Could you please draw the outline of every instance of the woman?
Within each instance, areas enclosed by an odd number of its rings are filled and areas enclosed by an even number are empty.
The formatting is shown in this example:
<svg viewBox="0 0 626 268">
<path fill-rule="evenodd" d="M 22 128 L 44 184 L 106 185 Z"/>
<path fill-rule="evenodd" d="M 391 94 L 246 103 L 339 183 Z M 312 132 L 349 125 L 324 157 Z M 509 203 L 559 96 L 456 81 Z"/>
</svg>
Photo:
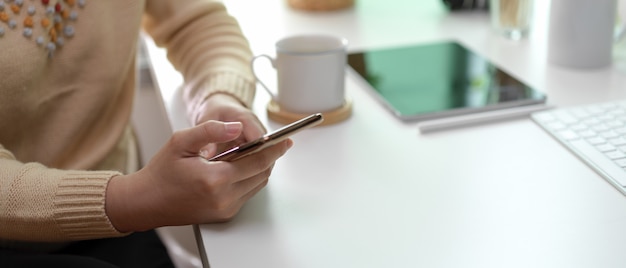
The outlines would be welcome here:
<svg viewBox="0 0 626 268">
<path fill-rule="evenodd" d="M 152 231 L 143 232 L 160 226 L 218 222 L 230 220 L 246 201 L 265 186 L 273 164 L 292 145 L 290 140 L 235 162 L 208 162 L 205 158 L 228 146 L 257 138 L 266 131 L 249 108 L 254 96 L 254 80 L 247 65 L 252 53 L 236 21 L 229 16 L 221 3 L 211 0 L 152 0 L 138 1 L 116 0 L 99 1 L 77 0 L 1 0 L 0 5 L 0 76 L 0 266 L 60 263 L 66 266 L 86 264 L 82 261 L 123 266 L 134 265 L 124 262 L 132 259 L 142 267 L 158 262 L 171 265 L 168 259 L 158 260 L 164 249 Z M 183 92 L 190 118 L 197 126 L 176 133 L 145 167 L 137 171 L 135 140 L 129 122 L 135 87 L 135 61 L 138 38 L 142 28 L 159 44 L 167 49 L 169 59 L 185 78 Z M 153 243 L 154 247 L 141 247 L 142 243 Z"/>
</svg>

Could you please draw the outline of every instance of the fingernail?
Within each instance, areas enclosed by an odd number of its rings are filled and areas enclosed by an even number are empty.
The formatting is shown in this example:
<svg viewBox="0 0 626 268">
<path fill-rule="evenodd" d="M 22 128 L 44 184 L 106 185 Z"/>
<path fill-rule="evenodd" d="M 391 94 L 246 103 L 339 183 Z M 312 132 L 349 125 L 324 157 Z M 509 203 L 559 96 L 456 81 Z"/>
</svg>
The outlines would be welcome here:
<svg viewBox="0 0 626 268">
<path fill-rule="evenodd" d="M 230 134 L 239 134 L 240 130 L 241 130 L 242 124 L 239 122 L 225 122 L 224 125 L 226 132 Z"/>
</svg>

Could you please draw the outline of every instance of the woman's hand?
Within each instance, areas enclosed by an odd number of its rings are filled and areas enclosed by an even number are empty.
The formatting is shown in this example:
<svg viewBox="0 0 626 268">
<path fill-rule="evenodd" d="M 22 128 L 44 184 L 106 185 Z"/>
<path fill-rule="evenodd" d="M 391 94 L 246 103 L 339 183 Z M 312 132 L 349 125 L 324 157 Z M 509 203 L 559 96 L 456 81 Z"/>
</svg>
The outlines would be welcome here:
<svg viewBox="0 0 626 268">
<path fill-rule="evenodd" d="M 284 141 L 262 151 L 233 162 L 211 162 L 199 156 L 199 152 L 209 144 L 225 143 L 237 139 L 244 131 L 243 124 L 238 122 L 226 123 L 215 121 L 209 121 L 192 128 L 176 132 L 165 145 L 144 168 L 134 174 L 112 177 L 107 189 L 106 204 L 107 215 L 119 232 L 140 231 L 168 225 L 180 225 L 229 221 L 248 200 L 266 185 L 274 162 L 287 151 L 292 144 L 291 140 Z"/>
<path fill-rule="evenodd" d="M 196 120 L 195 125 L 211 120 L 215 120 L 225 122 L 241 122 L 243 126 L 242 134 L 236 139 L 228 143 L 212 144 L 203 148 L 208 154 L 213 155 L 240 144 L 257 139 L 267 132 L 266 130 L 255 114 L 249 109 L 242 105 L 240 101 L 230 95 L 222 93 L 218 93 L 210 96 L 200 107 L 202 111 Z"/>
</svg>

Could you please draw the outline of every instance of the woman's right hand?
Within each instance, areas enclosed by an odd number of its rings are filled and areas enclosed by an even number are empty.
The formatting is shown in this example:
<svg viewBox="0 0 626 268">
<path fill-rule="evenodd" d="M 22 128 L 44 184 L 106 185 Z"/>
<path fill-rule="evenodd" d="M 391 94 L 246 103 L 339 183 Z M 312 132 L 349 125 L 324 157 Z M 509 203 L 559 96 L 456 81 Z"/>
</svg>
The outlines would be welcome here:
<svg viewBox="0 0 626 268">
<path fill-rule="evenodd" d="M 233 162 L 209 161 L 199 155 L 199 151 L 208 144 L 229 142 L 239 137 L 242 131 L 242 124 L 238 122 L 225 123 L 216 121 L 209 121 L 195 127 L 176 132 L 144 168 L 135 173 L 113 177 L 108 184 L 106 196 L 106 213 L 115 228 L 121 232 L 142 231 L 162 226 L 194 224 L 229 221 L 246 202 L 266 185 L 274 163 L 280 157 L 292 146 L 292 140 L 286 140 L 262 151 Z"/>
</svg>

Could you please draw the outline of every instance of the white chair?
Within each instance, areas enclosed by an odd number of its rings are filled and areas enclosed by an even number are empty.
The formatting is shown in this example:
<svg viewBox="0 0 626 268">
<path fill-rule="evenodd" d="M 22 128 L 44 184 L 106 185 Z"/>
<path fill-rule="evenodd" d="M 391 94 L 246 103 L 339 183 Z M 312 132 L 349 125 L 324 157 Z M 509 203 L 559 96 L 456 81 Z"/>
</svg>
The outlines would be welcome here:
<svg viewBox="0 0 626 268">
<path fill-rule="evenodd" d="M 157 152 L 168 139 L 172 132 L 167 122 L 162 105 L 151 82 L 151 78 L 149 74 L 149 64 L 140 64 L 145 61 L 140 60 L 138 83 L 135 99 L 135 108 L 132 115 L 132 119 L 135 132 L 137 136 L 140 158 L 142 167 Z M 177 227 L 165 227 L 157 228 L 157 233 L 166 247 L 170 257 L 177 268 L 193 268 L 202 267 L 202 265 L 192 226 L 179 226 Z M 140 52 L 143 47 L 140 45 Z M 143 55 L 140 53 L 139 58 Z"/>
<path fill-rule="evenodd" d="M 202 265 L 197 246 L 194 233 L 192 226 L 177 226 L 175 227 L 165 227 L 157 228 L 157 232 L 166 247 L 170 257 L 177 268 L 195 268 L 202 267 Z"/>
</svg>

